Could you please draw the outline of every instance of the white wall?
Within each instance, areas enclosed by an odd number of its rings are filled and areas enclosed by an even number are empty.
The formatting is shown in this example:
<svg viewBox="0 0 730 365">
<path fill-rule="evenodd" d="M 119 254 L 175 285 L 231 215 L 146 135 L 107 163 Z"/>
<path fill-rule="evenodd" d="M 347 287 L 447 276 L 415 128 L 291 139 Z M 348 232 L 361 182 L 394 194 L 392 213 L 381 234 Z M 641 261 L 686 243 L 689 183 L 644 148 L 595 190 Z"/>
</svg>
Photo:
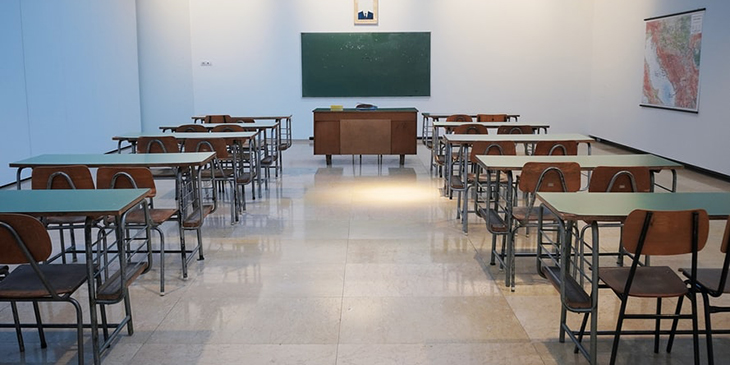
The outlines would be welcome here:
<svg viewBox="0 0 730 365">
<path fill-rule="evenodd" d="M 193 83 L 190 38 L 190 11 L 187 1 L 173 0 L 137 0 L 137 24 L 138 38 L 141 108 L 141 116 L 144 121 L 143 130 L 147 132 L 160 132 L 156 126 L 185 123 L 194 114 Z"/>
<path fill-rule="evenodd" d="M 730 95 L 730 72 L 727 67 L 730 56 L 730 28 L 727 21 L 730 17 L 730 3 L 726 0 L 656 0 L 648 1 L 614 0 L 595 2 L 591 98 L 590 133 L 612 141 L 711 170 L 730 175 L 730 159 L 726 158 L 730 151 L 727 140 L 730 135 L 730 120 L 728 116 L 728 102 Z M 640 107 L 642 87 L 645 23 L 642 19 L 697 9 L 706 8 L 703 26 L 701 61 L 699 114 Z"/>
<path fill-rule="evenodd" d="M 553 124 L 552 132 L 571 131 L 587 132 L 590 55 L 592 3 L 582 0 L 529 0 L 513 1 L 491 0 L 478 1 L 468 0 L 433 1 L 413 0 L 380 0 L 379 26 L 353 26 L 353 2 L 340 0 L 187 0 L 168 3 L 169 14 L 159 14 L 155 17 L 137 16 L 140 22 L 175 22 L 176 32 L 166 32 L 166 42 L 179 48 L 172 53 L 181 54 L 187 51 L 184 38 L 189 36 L 192 68 L 195 114 L 265 115 L 270 114 L 293 114 L 293 138 L 304 139 L 312 135 L 312 109 L 335 104 L 353 106 L 359 101 L 383 106 L 416 106 L 420 111 L 441 112 L 501 112 L 522 114 L 522 120 Z M 405 31 L 430 31 L 432 37 L 431 76 L 431 97 L 377 98 L 301 98 L 300 32 L 368 32 Z M 142 63 L 142 75 L 172 72 L 164 65 L 149 66 Z M 190 34 L 178 23 L 180 10 L 188 7 L 190 16 Z M 143 122 L 144 130 L 152 130 L 161 124 L 160 119 L 148 118 L 145 112 Z M 156 114 L 177 113 L 171 106 L 158 104 Z M 143 77 L 143 110 L 147 111 L 146 82 Z M 182 66 L 173 71 L 181 79 L 188 77 Z M 205 59 L 213 65 L 205 68 L 199 64 Z M 189 115 L 181 116 L 179 122 L 189 121 Z M 178 93 L 174 86 L 167 92 Z"/>
<path fill-rule="evenodd" d="M 9 48 L 2 51 L 9 65 L 8 71 L 3 67 L 3 76 L 8 75 L 9 84 L 2 83 L 2 111 L 10 110 L 14 123 L 13 144 L 2 146 L 0 150 L 0 166 L 21 158 L 46 153 L 99 153 L 111 150 L 117 146 L 111 139 L 112 135 L 140 129 L 139 90 L 137 59 L 135 5 L 133 0 L 96 1 L 92 0 L 6 0 L 0 6 L 4 39 L 8 40 Z M 14 181 L 15 172 L 4 167 L 0 175 L 0 182 Z"/>
<path fill-rule="evenodd" d="M 24 158 L 30 155 L 30 127 L 28 120 L 22 35 L 21 26 L 21 13 L 20 0 L 13 1 L 0 1 L 0 43 L 3 49 L 3 57 L 0 62 L 0 108 L 4 115 L 4 132 L 0 134 L 0 164 L 4 165 L 0 170 L 0 185 L 10 182 L 15 180 L 15 172 L 7 167 L 7 163 Z"/>
</svg>

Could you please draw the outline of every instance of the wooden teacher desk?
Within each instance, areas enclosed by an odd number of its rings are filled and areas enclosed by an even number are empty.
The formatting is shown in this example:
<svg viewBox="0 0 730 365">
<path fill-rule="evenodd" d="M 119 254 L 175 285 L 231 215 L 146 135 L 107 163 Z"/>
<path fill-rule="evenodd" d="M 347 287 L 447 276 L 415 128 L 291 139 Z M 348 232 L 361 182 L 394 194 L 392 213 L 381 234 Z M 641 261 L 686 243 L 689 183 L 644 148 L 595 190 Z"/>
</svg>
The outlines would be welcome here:
<svg viewBox="0 0 730 365">
<path fill-rule="evenodd" d="M 327 164 L 331 165 L 331 155 L 361 155 L 365 154 L 378 155 L 395 154 L 400 155 L 400 165 L 404 164 L 406 154 L 416 154 L 417 138 L 417 108 L 381 108 L 373 110 L 360 110 L 352 108 L 347 108 L 341 111 L 334 111 L 327 108 L 318 108 L 313 111 L 314 117 L 314 155 L 326 155 Z"/>
</svg>

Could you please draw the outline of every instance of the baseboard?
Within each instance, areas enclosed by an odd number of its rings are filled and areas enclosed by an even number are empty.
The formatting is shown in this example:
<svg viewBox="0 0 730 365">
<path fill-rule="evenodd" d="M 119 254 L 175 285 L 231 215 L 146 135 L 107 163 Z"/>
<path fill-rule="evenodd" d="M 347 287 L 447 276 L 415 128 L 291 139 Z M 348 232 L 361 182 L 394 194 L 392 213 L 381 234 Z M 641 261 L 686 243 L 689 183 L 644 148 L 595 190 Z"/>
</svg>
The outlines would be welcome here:
<svg viewBox="0 0 730 365">
<path fill-rule="evenodd" d="M 714 178 L 728 182 L 730 182 L 730 175 L 723 174 L 716 171 L 711 170 L 690 164 L 677 160 L 663 156 L 658 156 L 682 164 L 687 169 Z M 591 135 L 589 136 L 595 139 L 599 142 L 610 146 L 622 149 L 629 152 L 636 153 L 651 153 L 612 141 L 604 139 L 598 136 Z"/>
</svg>

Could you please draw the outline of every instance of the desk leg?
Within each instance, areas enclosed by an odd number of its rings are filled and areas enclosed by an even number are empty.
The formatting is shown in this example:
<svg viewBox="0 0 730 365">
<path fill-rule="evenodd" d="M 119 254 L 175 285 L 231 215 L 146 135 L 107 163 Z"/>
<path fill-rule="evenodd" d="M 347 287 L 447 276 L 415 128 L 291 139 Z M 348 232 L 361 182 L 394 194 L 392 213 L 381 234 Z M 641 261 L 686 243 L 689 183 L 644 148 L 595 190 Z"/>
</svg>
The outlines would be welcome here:
<svg viewBox="0 0 730 365">
<path fill-rule="evenodd" d="M 85 245 L 87 268 L 87 272 L 89 292 L 89 307 L 91 331 L 92 343 L 92 349 L 94 364 L 101 364 L 98 326 L 98 317 L 96 307 L 96 286 L 92 245 L 93 241 L 91 233 L 93 223 L 91 218 L 87 216 L 84 229 L 85 233 Z M 80 357 L 84 355 L 80 353 Z"/>
<path fill-rule="evenodd" d="M 593 247 L 592 252 L 591 297 L 592 303 L 590 315 L 591 316 L 590 347 L 590 364 L 597 364 L 597 338 L 598 332 L 597 328 L 598 324 L 598 294 L 599 284 L 598 286 L 599 276 L 598 274 L 600 251 L 598 226 L 596 221 L 594 221 L 591 228 L 592 230 Z"/>
<path fill-rule="evenodd" d="M 404 166 L 405 162 L 405 155 L 403 154 L 401 154 L 399 160 L 399 164 L 401 167 Z"/>
<path fill-rule="evenodd" d="M 327 166 L 331 166 L 332 164 L 332 155 L 326 155 L 326 164 Z"/>
</svg>

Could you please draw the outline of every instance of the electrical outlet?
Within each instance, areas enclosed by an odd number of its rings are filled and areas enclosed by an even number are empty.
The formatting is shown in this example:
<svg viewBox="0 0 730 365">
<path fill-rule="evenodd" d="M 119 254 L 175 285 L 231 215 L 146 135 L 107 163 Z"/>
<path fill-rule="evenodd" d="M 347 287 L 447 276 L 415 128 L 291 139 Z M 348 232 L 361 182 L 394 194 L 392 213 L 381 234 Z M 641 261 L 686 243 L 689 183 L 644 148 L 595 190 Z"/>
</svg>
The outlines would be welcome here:
<svg viewBox="0 0 730 365">
<path fill-rule="evenodd" d="M 201 66 L 211 66 L 211 62 L 207 60 L 203 60 L 205 61 L 201 61 Z"/>
</svg>

